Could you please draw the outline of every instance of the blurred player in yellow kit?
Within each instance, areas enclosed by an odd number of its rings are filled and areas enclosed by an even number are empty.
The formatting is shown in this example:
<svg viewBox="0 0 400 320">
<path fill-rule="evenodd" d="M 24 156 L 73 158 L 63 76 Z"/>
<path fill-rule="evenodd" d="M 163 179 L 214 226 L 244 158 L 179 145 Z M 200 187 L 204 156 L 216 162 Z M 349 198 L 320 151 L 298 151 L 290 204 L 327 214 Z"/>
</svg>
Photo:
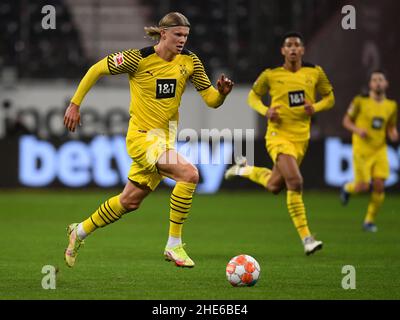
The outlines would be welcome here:
<svg viewBox="0 0 400 320">
<path fill-rule="evenodd" d="M 371 73 L 369 81 L 369 94 L 365 96 L 360 95 L 355 97 L 351 103 L 343 120 L 344 127 L 352 133 L 354 181 L 348 183 L 344 185 L 341 191 L 341 201 L 343 205 L 347 204 L 351 194 L 355 194 L 365 192 L 371 192 L 371 196 L 363 224 L 364 231 L 377 232 L 377 227 L 375 221 L 376 216 L 384 200 L 384 184 L 390 173 L 387 151 L 386 139 L 387 135 L 392 142 L 398 141 L 399 137 L 397 127 L 397 105 L 395 101 L 386 98 L 386 90 L 388 86 L 388 82 L 383 71 L 378 70 Z"/>
<path fill-rule="evenodd" d="M 323 242 L 315 240 L 309 229 L 302 196 L 303 186 L 303 180 L 299 167 L 306 152 L 310 135 L 310 127 L 311 117 L 314 113 L 329 109 L 334 105 L 334 98 L 333 89 L 327 77 L 321 67 L 301 61 L 305 51 L 302 35 L 296 32 L 290 32 L 285 35 L 282 40 L 281 52 L 284 57 L 284 64 L 264 70 L 253 85 L 248 97 L 248 104 L 267 119 L 268 125 L 266 136 L 266 146 L 269 154 L 274 163 L 273 169 L 249 166 L 244 158 L 236 159 L 236 164 L 226 171 L 225 178 L 229 179 L 235 176 L 240 176 L 251 180 L 261 185 L 272 193 L 277 194 L 286 186 L 287 192 L 287 204 L 288 210 L 304 246 L 304 251 L 307 256 L 322 248 Z M 261 100 L 268 92 L 271 98 L 271 106 L 266 106 Z M 316 92 L 321 95 L 322 99 L 316 103 Z"/>
<path fill-rule="evenodd" d="M 132 49 L 110 55 L 92 66 L 82 80 L 65 113 L 64 124 L 72 132 L 80 123 L 80 106 L 85 95 L 100 77 L 106 75 L 128 74 L 131 97 L 129 126 L 126 139 L 127 152 L 133 160 L 128 176 L 128 180 L 122 193 L 108 199 L 89 217 L 80 223 L 74 223 L 68 226 L 68 246 L 65 252 L 65 260 L 68 266 L 74 266 L 78 250 L 87 236 L 100 227 L 106 226 L 118 220 L 126 213 L 138 209 L 142 201 L 154 189 L 165 176 L 175 180 L 176 184 L 170 197 L 169 236 L 164 252 L 166 260 L 175 262 L 176 266 L 191 267 L 195 265 L 184 249 L 181 238 L 183 223 L 187 219 L 192 203 L 192 197 L 199 179 L 197 168 L 178 154 L 174 148 L 176 136 L 176 125 L 179 118 L 178 108 L 188 80 L 190 80 L 208 106 L 216 108 L 223 104 L 225 98 L 232 88 L 233 82 L 223 75 L 217 81 L 217 90 L 212 86 L 201 62 L 195 54 L 184 48 L 190 29 L 190 23 L 185 16 L 177 12 L 171 12 L 162 18 L 157 27 L 144 28 L 147 34 L 158 41 L 156 45 L 138 50 Z"/>
</svg>

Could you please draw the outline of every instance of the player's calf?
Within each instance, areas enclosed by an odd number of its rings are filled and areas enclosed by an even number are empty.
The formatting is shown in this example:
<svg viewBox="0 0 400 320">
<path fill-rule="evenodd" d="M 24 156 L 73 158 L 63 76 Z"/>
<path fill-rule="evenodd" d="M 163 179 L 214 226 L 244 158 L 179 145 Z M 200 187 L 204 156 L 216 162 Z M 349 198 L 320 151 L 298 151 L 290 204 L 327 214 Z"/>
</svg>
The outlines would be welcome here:
<svg viewBox="0 0 400 320">
<path fill-rule="evenodd" d="M 350 193 L 346 191 L 345 186 L 342 186 L 342 187 L 340 191 L 340 201 L 343 206 L 346 206 L 348 203 L 351 195 Z"/>
</svg>

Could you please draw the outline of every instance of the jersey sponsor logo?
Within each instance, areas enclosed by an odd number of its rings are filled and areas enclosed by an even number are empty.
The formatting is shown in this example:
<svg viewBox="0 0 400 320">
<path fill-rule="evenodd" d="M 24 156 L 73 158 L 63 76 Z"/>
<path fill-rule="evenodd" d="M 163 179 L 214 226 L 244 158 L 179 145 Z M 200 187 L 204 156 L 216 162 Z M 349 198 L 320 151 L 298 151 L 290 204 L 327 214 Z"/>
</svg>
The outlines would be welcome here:
<svg viewBox="0 0 400 320">
<path fill-rule="evenodd" d="M 305 94 L 304 90 L 299 90 L 297 91 L 292 91 L 288 92 L 288 96 L 289 104 L 290 107 L 294 107 L 304 105 L 305 98 Z"/>
<path fill-rule="evenodd" d="M 118 53 L 115 57 L 114 55 L 113 61 L 114 60 L 115 67 L 117 67 L 123 64 L 124 63 L 124 59 L 123 52 Z"/>
<path fill-rule="evenodd" d="M 372 128 L 374 129 L 378 129 L 376 130 L 382 129 L 384 121 L 384 119 L 380 117 L 374 117 L 372 121 Z"/>
<path fill-rule="evenodd" d="M 157 79 L 156 84 L 156 98 L 158 99 L 171 98 L 175 97 L 176 88 L 177 80 L 175 79 Z"/>
</svg>

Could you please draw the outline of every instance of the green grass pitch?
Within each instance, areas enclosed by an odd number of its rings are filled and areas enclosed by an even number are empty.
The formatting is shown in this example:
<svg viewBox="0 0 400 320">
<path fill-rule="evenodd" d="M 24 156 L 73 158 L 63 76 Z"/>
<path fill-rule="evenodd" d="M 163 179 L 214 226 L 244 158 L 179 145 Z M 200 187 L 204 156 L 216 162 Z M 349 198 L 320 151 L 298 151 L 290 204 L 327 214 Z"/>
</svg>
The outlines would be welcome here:
<svg viewBox="0 0 400 320">
<path fill-rule="evenodd" d="M 233 299 L 400 299 L 400 197 L 396 194 L 388 194 L 378 220 L 379 231 L 375 234 L 362 232 L 361 226 L 368 200 L 367 196 L 353 197 L 348 207 L 340 207 L 337 194 L 305 191 L 304 197 L 311 231 L 324 242 L 323 250 L 308 258 L 304 255 L 303 248 L 287 212 L 285 194 L 274 196 L 261 192 L 237 192 L 195 196 L 191 213 L 184 229 L 184 240 L 187 244 L 187 251 L 197 264 L 194 269 L 181 269 L 165 261 L 162 255 L 168 231 L 168 214 L 169 192 L 160 190 L 149 196 L 138 211 L 128 214 L 120 221 L 96 232 L 86 240 L 85 246 L 79 253 L 76 266 L 71 270 L 64 264 L 63 255 L 67 240 L 65 229 L 69 223 L 81 221 L 94 211 L 101 202 L 112 196 L 116 192 L 42 191 L 1 191 L 0 196 L 0 233 L 2 238 L 0 265 L 0 299 Z M 261 265 L 261 276 L 257 284 L 250 288 L 234 288 L 226 281 L 225 268 L 230 258 L 242 252 L 254 256 Z M 59 268 L 55 290 L 44 290 L 41 285 L 43 265 L 53 265 Z M 353 265 L 356 270 L 356 289 L 344 290 L 341 285 L 344 275 L 341 270 L 344 265 Z"/>
</svg>

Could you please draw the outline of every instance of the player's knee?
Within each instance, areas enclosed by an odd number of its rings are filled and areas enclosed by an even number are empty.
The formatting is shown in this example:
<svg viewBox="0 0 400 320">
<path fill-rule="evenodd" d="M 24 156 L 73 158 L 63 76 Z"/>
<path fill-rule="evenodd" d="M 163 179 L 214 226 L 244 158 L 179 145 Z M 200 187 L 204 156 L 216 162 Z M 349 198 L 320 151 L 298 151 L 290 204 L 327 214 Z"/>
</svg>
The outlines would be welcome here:
<svg viewBox="0 0 400 320">
<path fill-rule="evenodd" d="M 355 187 L 355 192 L 358 193 L 368 192 L 370 188 L 369 184 L 367 183 L 357 183 Z"/>
<path fill-rule="evenodd" d="M 379 193 L 383 193 L 384 191 L 384 181 L 378 180 L 379 181 L 374 181 L 373 184 L 373 191 Z"/>
<path fill-rule="evenodd" d="M 268 183 L 266 187 L 268 191 L 276 195 L 279 194 L 282 189 L 282 187 L 277 185 L 270 185 Z"/>
<path fill-rule="evenodd" d="M 287 179 L 286 180 L 287 189 L 289 190 L 298 191 L 302 191 L 303 185 L 303 178 L 300 176 L 294 176 Z"/>
<path fill-rule="evenodd" d="M 197 184 L 199 180 L 199 175 L 198 170 L 195 166 L 191 165 L 186 165 L 182 171 L 182 179 L 183 181 L 192 183 Z"/>
</svg>

